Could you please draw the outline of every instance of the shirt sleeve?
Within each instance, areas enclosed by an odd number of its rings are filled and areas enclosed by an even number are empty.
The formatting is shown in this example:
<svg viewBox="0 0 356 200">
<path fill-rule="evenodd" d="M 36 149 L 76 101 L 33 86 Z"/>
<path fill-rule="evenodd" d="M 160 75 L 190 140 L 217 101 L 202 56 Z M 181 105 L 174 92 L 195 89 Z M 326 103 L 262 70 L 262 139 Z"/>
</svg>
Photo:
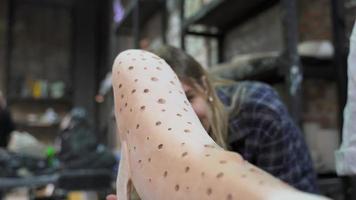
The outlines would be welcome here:
<svg viewBox="0 0 356 200">
<path fill-rule="evenodd" d="M 299 129 L 291 118 L 285 105 L 283 104 L 275 90 L 266 84 L 256 84 L 253 88 L 249 89 L 251 92 L 248 96 L 244 98 L 237 120 L 232 125 L 238 133 L 243 131 L 244 139 L 237 140 L 232 143 L 234 148 L 241 152 L 245 159 L 273 175 L 301 190 L 309 192 L 317 192 L 315 181 L 315 174 L 307 147 L 303 137 Z"/>
<path fill-rule="evenodd" d="M 336 170 L 339 175 L 356 175 L 356 125 L 355 121 L 356 117 L 356 21 L 352 33 L 350 40 L 350 52 L 348 58 L 348 94 L 347 101 L 346 105 L 344 109 L 344 115 L 343 134 L 342 143 L 340 149 L 335 152 L 336 160 Z"/>
</svg>

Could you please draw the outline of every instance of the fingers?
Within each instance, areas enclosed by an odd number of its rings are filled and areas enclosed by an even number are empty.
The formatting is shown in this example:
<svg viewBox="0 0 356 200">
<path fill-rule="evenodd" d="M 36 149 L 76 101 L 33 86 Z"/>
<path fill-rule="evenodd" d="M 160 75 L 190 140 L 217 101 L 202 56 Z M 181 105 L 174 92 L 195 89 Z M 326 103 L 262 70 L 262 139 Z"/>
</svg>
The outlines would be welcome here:
<svg viewBox="0 0 356 200">
<path fill-rule="evenodd" d="M 109 194 L 111 195 L 106 196 L 106 200 L 118 200 L 117 196 L 113 194 Z"/>
</svg>

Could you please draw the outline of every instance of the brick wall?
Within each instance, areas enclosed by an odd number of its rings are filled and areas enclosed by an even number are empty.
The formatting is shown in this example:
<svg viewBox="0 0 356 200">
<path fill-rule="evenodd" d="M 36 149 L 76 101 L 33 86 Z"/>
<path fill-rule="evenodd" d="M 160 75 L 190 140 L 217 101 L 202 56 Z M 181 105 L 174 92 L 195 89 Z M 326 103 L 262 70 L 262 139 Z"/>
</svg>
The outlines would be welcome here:
<svg viewBox="0 0 356 200">
<path fill-rule="evenodd" d="M 226 37 L 224 45 L 225 47 L 224 52 L 225 56 L 225 60 L 229 60 L 235 56 L 241 54 L 255 53 L 260 52 L 277 51 L 282 49 L 282 33 L 279 7 L 278 5 L 262 13 L 238 27 L 229 32 Z"/>
<path fill-rule="evenodd" d="M 320 0 L 298 0 L 299 12 L 299 21 L 300 41 L 315 40 L 332 40 L 332 27 L 331 14 L 330 1 Z"/>
</svg>

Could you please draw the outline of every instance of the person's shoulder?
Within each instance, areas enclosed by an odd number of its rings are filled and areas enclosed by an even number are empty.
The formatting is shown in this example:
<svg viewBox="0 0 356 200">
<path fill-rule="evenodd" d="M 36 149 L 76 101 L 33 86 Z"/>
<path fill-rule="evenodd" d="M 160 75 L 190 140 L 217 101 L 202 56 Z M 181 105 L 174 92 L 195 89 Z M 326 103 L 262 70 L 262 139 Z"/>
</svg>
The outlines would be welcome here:
<svg viewBox="0 0 356 200">
<path fill-rule="evenodd" d="M 266 121 L 272 122 L 277 124 L 281 122 L 286 118 L 288 118 L 288 112 L 286 106 L 284 105 L 275 89 L 271 86 L 265 83 L 254 81 L 242 81 L 231 84 L 225 85 L 220 87 L 218 94 L 220 98 L 225 105 L 228 111 L 230 120 L 237 119 L 242 120 L 246 119 L 252 123 L 258 123 Z"/>
<path fill-rule="evenodd" d="M 279 96 L 275 89 L 269 85 L 268 84 L 256 81 L 239 81 L 241 82 L 236 82 L 229 84 L 224 85 L 217 87 L 218 92 L 220 97 L 221 96 L 225 96 L 231 99 L 235 97 L 239 102 L 248 103 L 250 102 L 259 104 L 268 103 L 268 101 L 272 101 L 280 98 L 279 97 Z"/>
<path fill-rule="evenodd" d="M 271 93 L 275 95 L 276 95 L 276 93 L 274 89 L 269 85 L 265 83 L 256 81 L 241 81 L 237 82 L 234 82 L 222 85 L 219 85 L 217 88 L 218 91 L 221 91 L 228 94 L 233 94 L 235 93 L 244 91 L 244 94 L 247 95 L 251 95 L 253 96 L 262 93 Z"/>
<path fill-rule="evenodd" d="M 256 117 L 271 117 L 277 120 L 281 118 L 282 115 L 287 112 L 285 106 L 282 102 L 276 90 L 271 86 L 265 83 L 254 81 L 242 81 L 229 86 L 225 86 L 224 91 L 230 91 L 231 93 L 230 95 L 233 102 L 230 103 L 233 105 L 238 105 L 240 112 L 248 113 L 249 116 L 253 115 Z"/>
</svg>

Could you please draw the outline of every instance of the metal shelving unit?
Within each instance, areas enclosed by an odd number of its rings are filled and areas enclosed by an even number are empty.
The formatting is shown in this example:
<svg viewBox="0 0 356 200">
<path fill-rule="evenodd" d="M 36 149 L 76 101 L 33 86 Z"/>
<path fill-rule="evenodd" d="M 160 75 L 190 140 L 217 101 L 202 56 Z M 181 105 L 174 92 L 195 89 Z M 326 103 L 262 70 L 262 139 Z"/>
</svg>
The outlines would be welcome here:
<svg viewBox="0 0 356 200">
<path fill-rule="evenodd" d="M 184 6 L 185 0 L 181 0 L 182 39 L 182 48 L 185 49 L 185 35 L 194 35 L 206 37 L 215 37 L 218 41 L 218 62 L 224 62 L 223 46 L 225 35 L 232 29 L 238 26 L 262 12 L 279 3 L 281 8 L 281 18 L 284 46 L 278 59 L 282 67 L 274 70 L 285 77 L 281 79 L 286 83 L 289 92 L 290 112 L 296 122 L 300 123 L 301 101 L 301 83 L 303 74 L 297 49 L 298 41 L 297 6 L 295 0 L 271 0 L 252 0 L 248 1 L 238 0 L 214 0 L 204 6 L 195 14 L 185 20 L 184 13 Z M 213 31 L 197 32 L 190 29 L 195 25 L 203 25 L 208 29 L 216 29 Z M 254 74 L 254 77 L 257 78 L 265 74 Z M 263 73 L 266 71 L 262 70 L 260 71 Z"/>
<path fill-rule="evenodd" d="M 224 58 L 223 45 L 226 34 L 233 29 L 264 11 L 279 3 L 281 11 L 281 19 L 284 45 L 283 49 L 275 59 L 276 62 L 270 62 L 271 66 L 256 70 L 249 74 L 246 74 L 238 80 L 257 80 L 269 83 L 281 82 L 287 85 L 289 96 L 290 112 L 297 123 L 301 124 L 302 100 L 301 88 L 303 79 L 321 79 L 325 80 L 336 81 L 338 86 L 339 106 L 339 125 L 341 130 L 342 124 L 343 110 L 346 100 L 347 88 L 346 84 L 347 78 L 347 41 L 345 27 L 344 4 L 344 0 L 330 0 L 331 6 L 333 34 L 333 42 L 335 50 L 335 54 L 333 58 L 327 59 L 322 59 L 307 57 L 299 57 L 297 49 L 298 41 L 297 4 L 297 0 L 252 0 L 248 1 L 238 0 L 212 0 L 209 4 L 205 5 L 192 16 L 185 18 L 184 8 L 185 0 L 181 0 L 180 11 L 181 9 L 181 26 L 182 30 L 181 37 L 181 47 L 185 50 L 185 36 L 190 35 L 215 38 L 218 42 L 218 62 L 223 62 Z M 325 175 L 320 174 L 318 178 L 327 179 L 340 178 L 334 173 Z M 201 25 L 205 26 L 207 31 L 200 32 L 194 31 L 191 27 L 197 25 Z M 346 199 L 350 199 L 347 194 L 348 193 L 349 179 L 343 179 L 346 197 Z"/>
<path fill-rule="evenodd" d="M 17 116 L 21 116 L 21 118 L 25 118 L 24 116 L 31 114 L 39 114 L 46 110 L 46 108 L 55 108 L 56 112 L 63 113 L 68 111 L 73 105 L 73 98 L 70 93 L 71 87 L 67 92 L 69 92 L 60 98 L 52 98 L 48 97 L 38 98 L 34 98 L 31 96 L 21 96 L 18 91 L 10 93 L 10 90 L 19 89 L 12 85 L 11 75 L 20 73 L 13 68 L 17 65 L 14 61 L 15 50 L 16 38 L 16 24 L 18 23 L 17 14 L 22 6 L 28 6 L 45 10 L 57 10 L 65 11 L 72 18 L 74 17 L 75 3 L 66 1 L 58 0 L 50 1 L 50 2 L 43 0 L 14 0 L 8 2 L 7 25 L 7 31 L 6 36 L 7 40 L 6 53 L 6 77 L 7 101 L 11 110 L 16 110 Z M 17 130 L 26 131 L 34 135 L 46 136 L 40 139 L 52 139 L 55 135 L 59 127 L 58 122 L 50 124 L 31 123 L 23 119 L 14 119 Z M 69 72 L 74 68 L 74 23 L 68 24 L 70 31 L 68 39 L 71 43 L 68 48 L 70 55 L 68 56 Z M 73 76 L 70 74 L 64 76 L 70 76 L 68 85 L 72 84 L 73 80 Z M 28 69 L 24 69 L 23 74 L 29 73 Z M 44 79 L 48 77 L 43 77 Z"/>
</svg>

